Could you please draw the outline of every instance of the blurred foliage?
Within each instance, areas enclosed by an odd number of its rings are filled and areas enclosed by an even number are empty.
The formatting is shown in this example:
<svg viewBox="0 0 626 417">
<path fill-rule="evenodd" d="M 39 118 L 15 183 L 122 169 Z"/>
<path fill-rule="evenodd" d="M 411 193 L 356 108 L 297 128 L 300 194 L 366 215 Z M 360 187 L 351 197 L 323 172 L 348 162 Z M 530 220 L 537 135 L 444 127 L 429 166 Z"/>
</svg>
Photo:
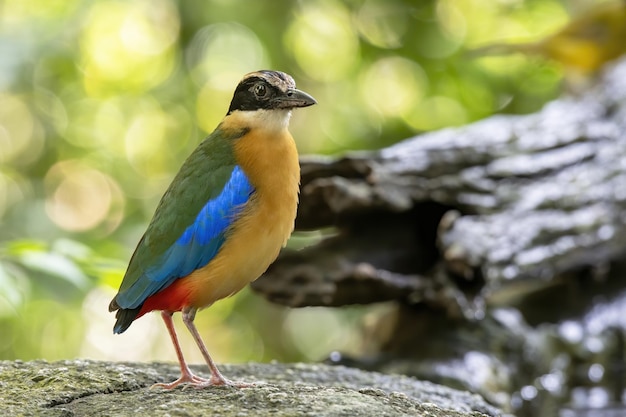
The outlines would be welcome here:
<svg viewBox="0 0 626 417">
<path fill-rule="evenodd" d="M 521 53 L 540 56 L 557 61 L 563 65 L 566 71 L 571 73 L 570 77 L 591 75 L 597 72 L 607 63 L 626 53 L 626 1 L 599 4 L 591 9 L 572 18 L 570 22 L 556 32 L 537 41 L 526 43 L 496 43 L 471 51 L 470 55 L 476 56 L 492 54 Z"/>
<path fill-rule="evenodd" d="M 175 359 L 166 334 L 156 317 L 140 319 L 124 336 L 111 336 L 112 317 L 106 310 L 132 251 L 163 192 L 184 158 L 224 115 L 237 81 L 247 72 L 263 68 L 281 69 L 293 75 L 301 88 L 316 97 L 320 105 L 295 114 L 291 129 L 302 153 L 332 153 L 385 146 L 422 131 L 464 124 L 498 112 L 521 113 L 533 112 L 559 93 L 563 71 L 555 64 L 518 55 L 470 60 L 463 51 L 494 41 L 534 41 L 553 32 L 598 0 L 423 0 L 309 0 L 305 1 L 181 0 L 4 0 L 0 5 L 0 341 L 0 359 L 63 358 L 77 356 L 114 359 Z M 361 352 L 369 348 L 360 331 L 377 308 L 356 308 L 337 311 L 314 309 L 288 311 L 270 305 L 247 292 L 221 302 L 197 317 L 210 349 L 220 361 L 277 358 L 284 360 L 320 359 L 333 349 Z"/>
</svg>

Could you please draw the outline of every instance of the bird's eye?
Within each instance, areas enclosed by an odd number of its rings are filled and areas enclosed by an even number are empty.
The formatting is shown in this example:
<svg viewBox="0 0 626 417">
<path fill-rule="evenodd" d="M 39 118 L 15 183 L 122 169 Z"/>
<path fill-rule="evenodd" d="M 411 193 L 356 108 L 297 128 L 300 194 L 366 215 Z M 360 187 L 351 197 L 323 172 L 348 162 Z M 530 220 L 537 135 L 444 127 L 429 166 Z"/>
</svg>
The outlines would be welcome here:
<svg viewBox="0 0 626 417">
<path fill-rule="evenodd" d="M 266 86 L 262 84 L 256 84 L 254 88 L 254 92 L 257 97 L 263 97 L 266 95 L 267 91 Z"/>
</svg>

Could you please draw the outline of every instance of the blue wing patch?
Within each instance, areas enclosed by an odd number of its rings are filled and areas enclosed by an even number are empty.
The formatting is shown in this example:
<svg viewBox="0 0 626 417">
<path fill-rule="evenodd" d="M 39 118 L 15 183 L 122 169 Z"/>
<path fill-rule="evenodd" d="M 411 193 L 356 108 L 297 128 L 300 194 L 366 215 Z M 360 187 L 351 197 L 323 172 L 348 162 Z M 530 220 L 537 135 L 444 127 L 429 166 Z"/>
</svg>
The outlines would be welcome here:
<svg viewBox="0 0 626 417">
<path fill-rule="evenodd" d="M 138 308 L 149 296 L 168 286 L 177 279 L 185 276 L 209 263 L 215 256 L 224 242 L 227 229 L 231 226 L 247 201 L 254 192 L 254 188 L 243 171 L 239 166 L 235 166 L 228 181 L 219 195 L 206 203 L 200 210 L 192 224 L 188 226 L 170 248 L 158 258 L 157 262 L 145 268 L 143 276 L 126 291 L 118 294 L 116 300 L 119 305 L 126 309 Z"/>
</svg>

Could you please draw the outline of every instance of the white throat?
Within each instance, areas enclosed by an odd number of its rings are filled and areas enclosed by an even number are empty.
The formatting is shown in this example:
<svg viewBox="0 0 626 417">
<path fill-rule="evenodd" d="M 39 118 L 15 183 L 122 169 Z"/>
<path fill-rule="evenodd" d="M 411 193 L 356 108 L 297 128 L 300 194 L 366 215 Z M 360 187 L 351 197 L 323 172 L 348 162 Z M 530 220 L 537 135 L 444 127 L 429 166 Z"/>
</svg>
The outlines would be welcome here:
<svg viewBox="0 0 626 417">
<path fill-rule="evenodd" d="M 248 126 L 253 129 L 261 129 L 271 131 L 279 131 L 287 129 L 291 115 L 291 110 L 285 109 L 273 109 L 271 110 L 260 109 L 252 111 L 238 111 L 238 116 Z"/>
</svg>

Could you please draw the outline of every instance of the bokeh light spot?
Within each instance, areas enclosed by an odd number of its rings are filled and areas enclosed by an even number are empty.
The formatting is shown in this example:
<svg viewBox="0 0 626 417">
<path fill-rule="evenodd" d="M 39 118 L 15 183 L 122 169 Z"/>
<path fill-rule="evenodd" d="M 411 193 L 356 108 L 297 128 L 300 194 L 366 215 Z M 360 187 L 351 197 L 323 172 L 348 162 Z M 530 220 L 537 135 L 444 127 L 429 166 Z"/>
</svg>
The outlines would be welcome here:
<svg viewBox="0 0 626 417">
<path fill-rule="evenodd" d="M 106 1 L 93 4 L 81 41 L 81 52 L 83 57 L 85 78 L 84 82 L 86 90 L 92 95 L 106 94 L 109 90 L 144 91 L 161 83 L 169 76 L 175 65 L 174 45 L 177 39 L 180 25 L 176 10 L 169 0 L 149 0 L 129 2 Z"/>
<path fill-rule="evenodd" d="M 387 117 L 396 117 L 407 113 L 412 110 L 423 96 L 428 87 L 428 79 L 424 71 L 418 63 L 399 57 L 389 57 L 380 59 L 367 68 L 359 83 L 361 93 L 367 105 Z"/>
<path fill-rule="evenodd" d="M 203 28 L 196 33 L 189 46 L 186 53 L 186 61 L 189 68 L 191 77 L 198 86 L 204 86 L 208 83 L 211 89 L 232 91 L 241 78 L 243 74 L 269 66 L 268 60 L 262 43 L 255 33 L 247 27 L 237 23 L 217 23 Z"/>
<path fill-rule="evenodd" d="M 114 201 L 116 190 L 119 194 L 119 187 L 112 187 L 113 180 L 105 174 L 95 169 L 86 167 L 75 161 L 63 161 L 52 166 L 46 175 L 45 182 L 47 195 L 46 202 L 46 212 L 53 222 L 63 229 L 77 232 L 92 229 L 105 220 Z"/>
<path fill-rule="evenodd" d="M 397 4 L 372 0 L 368 0 L 360 8 L 356 16 L 356 20 L 358 28 L 362 36 L 371 44 L 379 47 L 388 49 L 397 48 L 402 46 L 402 39 L 406 31 L 409 16 L 404 8 Z"/>
<path fill-rule="evenodd" d="M 128 160 L 133 168 L 145 176 L 149 176 L 156 171 L 165 171 L 167 157 L 168 152 L 162 152 L 167 146 L 165 116 L 160 109 L 155 107 L 151 109 L 146 109 L 133 115 L 129 122 L 125 135 L 126 153 Z"/>
<path fill-rule="evenodd" d="M 450 39 L 457 41 L 459 43 L 465 39 L 467 32 L 467 22 L 465 17 L 457 5 L 457 1 L 453 0 L 439 0 L 436 9 L 436 13 L 439 23 L 440 28 L 445 35 Z"/>
<path fill-rule="evenodd" d="M 190 75 L 196 84 L 201 87 L 196 100 L 196 113 L 197 123 L 204 132 L 211 133 L 225 115 L 235 87 L 244 74 L 263 68 L 269 68 L 269 64 L 266 52 L 260 40 L 255 33 L 245 26 L 237 23 L 219 23 L 207 26 L 198 31 L 191 42 L 186 54 L 186 61 L 190 71 Z"/>
<path fill-rule="evenodd" d="M 350 16 L 344 6 L 337 2 L 330 1 L 312 1 L 304 3 L 301 10 L 291 24 L 286 35 L 285 42 L 302 70 L 312 79 L 319 81 L 335 81 L 346 77 L 360 62 L 358 37 L 352 25 Z"/>
<path fill-rule="evenodd" d="M 37 149 L 33 145 L 35 124 L 34 119 L 28 107 L 23 100 L 16 96 L 5 94 L 0 94 L 0 163 L 7 163 L 16 160 L 25 152 L 32 152 Z"/>
</svg>

